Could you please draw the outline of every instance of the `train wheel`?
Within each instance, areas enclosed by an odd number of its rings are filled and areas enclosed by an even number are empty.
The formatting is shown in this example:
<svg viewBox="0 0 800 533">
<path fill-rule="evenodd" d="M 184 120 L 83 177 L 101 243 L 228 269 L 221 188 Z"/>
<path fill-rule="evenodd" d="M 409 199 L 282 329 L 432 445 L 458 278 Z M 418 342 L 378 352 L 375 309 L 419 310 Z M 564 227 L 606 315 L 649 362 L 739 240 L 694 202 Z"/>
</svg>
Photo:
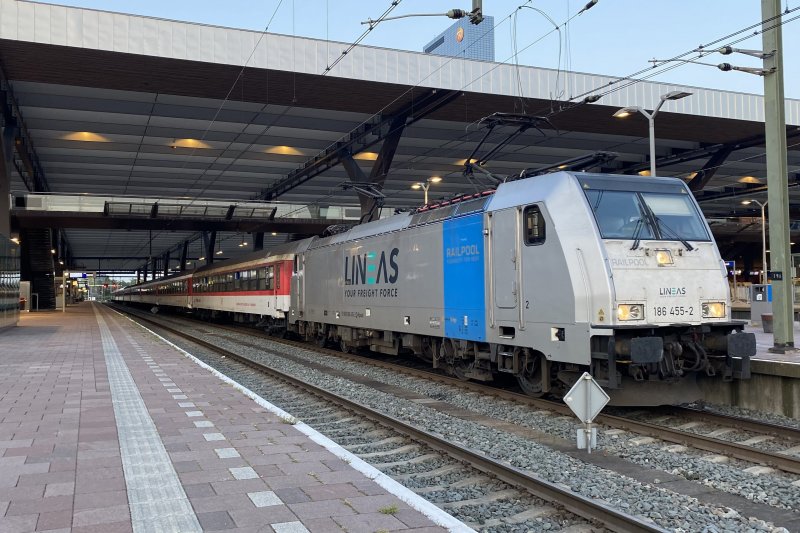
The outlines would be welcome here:
<svg viewBox="0 0 800 533">
<path fill-rule="evenodd" d="M 421 353 L 416 355 L 421 359 L 429 363 L 433 363 L 436 356 L 437 347 L 434 341 L 432 341 L 430 337 L 423 337 L 421 345 Z"/>
<path fill-rule="evenodd" d="M 347 343 L 344 339 L 340 339 L 339 341 L 339 345 L 340 351 L 341 351 L 346 354 L 350 354 L 354 351 L 352 346 Z"/>
<path fill-rule="evenodd" d="M 328 341 L 328 334 L 326 326 L 322 326 L 318 331 L 315 341 L 317 345 L 321 348 L 326 348 Z"/>
<path fill-rule="evenodd" d="M 472 364 L 468 364 L 462 360 L 460 361 L 456 361 L 452 366 L 452 374 L 460 380 L 465 381 L 469 380 L 468 374 L 472 367 Z"/>
<path fill-rule="evenodd" d="M 525 394 L 535 397 L 541 397 L 543 394 L 543 383 L 541 355 L 533 353 L 527 350 L 525 364 L 521 372 L 516 376 L 519 385 Z"/>
<path fill-rule="evenodd" d="M 445 361 L 447 364 L 446 368 L 448 373 L 463 381 L 469 380 L 468 373 L 471 367 L 471 363 L 467 364 L 464 359 L 456 356 L 456 347 L 452 341 L 445 339 L 442 345 L 442 350 Z"/>
</svg>

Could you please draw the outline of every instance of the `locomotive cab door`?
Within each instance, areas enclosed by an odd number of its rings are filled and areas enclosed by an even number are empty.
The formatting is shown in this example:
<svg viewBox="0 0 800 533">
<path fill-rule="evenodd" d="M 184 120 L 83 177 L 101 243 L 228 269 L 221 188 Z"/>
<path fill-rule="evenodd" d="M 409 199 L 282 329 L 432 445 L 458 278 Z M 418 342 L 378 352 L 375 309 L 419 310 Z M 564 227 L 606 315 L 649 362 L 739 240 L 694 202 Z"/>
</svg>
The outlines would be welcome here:
<svg viewBox="0 0 800 533">
<path fill-rule="evenodd" d="M 498 211 L 492 214 L 490 219 L 491 223 L 490 237 L 491 241 L 492 277 L 492 282 L 496 312 L 495 319 L 500 322 L 516 321 L 519 295 L 518 278 L 519 236 L 518 211 L 515 207 Z"/>
</svg>

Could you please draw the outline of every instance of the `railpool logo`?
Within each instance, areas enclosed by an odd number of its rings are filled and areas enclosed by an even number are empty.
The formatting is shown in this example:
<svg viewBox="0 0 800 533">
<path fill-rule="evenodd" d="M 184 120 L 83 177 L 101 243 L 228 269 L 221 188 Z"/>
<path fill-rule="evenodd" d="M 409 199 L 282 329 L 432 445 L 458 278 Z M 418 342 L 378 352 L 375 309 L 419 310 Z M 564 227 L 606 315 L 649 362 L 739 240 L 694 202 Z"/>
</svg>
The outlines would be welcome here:
<svg viewBox="0 0 800 533">
<path fill-rule="evenodd" d="M 446 250 L 446 254 L 447 258 L 453 258 L 471 256 L 476 256 L 480 255 L 480 250 L 477 244 L 470 244 L 472 245 L 467 245 L 452 247 L 448 247 Z"/>
<path fill-rule="evenodd" d="M 672 297 L 677 296 L 685 296 L 686 292 L 685 287 L 659 287 L 659 295 L 662 296 Z"/>
<path fill-rule="evenodd" d="M 344 275 L 345 285 L 395 284 L 399 276 L 399 270 L 397 260 L 399 253 L 399 248 L 393 248 L 390 252 L 382 251 L 378 252 L 372 251 L 356 255 L 346 255 L 344 259 Z"/>
</svg>

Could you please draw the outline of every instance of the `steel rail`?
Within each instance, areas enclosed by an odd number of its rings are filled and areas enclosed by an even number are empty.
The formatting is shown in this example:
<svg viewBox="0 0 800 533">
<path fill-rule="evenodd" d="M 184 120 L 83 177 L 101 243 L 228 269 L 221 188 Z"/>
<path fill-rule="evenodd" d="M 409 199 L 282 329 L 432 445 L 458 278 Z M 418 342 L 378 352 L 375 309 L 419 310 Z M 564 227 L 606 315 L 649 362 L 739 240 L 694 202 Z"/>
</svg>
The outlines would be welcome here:
<svg viewBox="0 0 800 533">
<path fill-rule="evenodd" d="M 651 423 L 638 421 L 619 416 L 600 413 L 594 422 L 669 442 L 739 459 L 761 465 L 766 465 L 789 473 L 800 474 L 800 458 L 781 453 L 762 450 L 738 443 Z M 575 416 L 565 404 L 522 394 L 442 375 L 429 370 L 416 369 L 355 354 L 346 354 L 337 350 L 323 348 L 304 342 L 276 338 L 256 330 L 249 330 L 238 327 L 213 324 L 216 327 L 238 333 L 243 333 L 291 346 L 307 349 L 314 349 L 344 359 L 368 364 L 389 370 L 401 372 L 414 377 L 428 379 L 474 392 L 493 395 L 499 398 L 524 403 L 540 409 L 545 409 L 570 417 Z M 767 433 L 771 431 L 762 427 L 758 429 L 762 424 L 755 421 L 748 421 L 754 432 Z M 790 432 L 795 430 L 781 426 L 776 426 Z"/>
<path fill-rule="evenodd" d="M 699 420 L 705 420 L 715 424 L 735 427 L 736 429 L 771 435 L 795 441 L 800 441 L 800 429 L 769 422 L 761 422 L 746 418 L 710 411 L 700 408 L 681 406 L 676 406 L 671 409 L 676 411 L 678 416 L 687 416 Z"/>
<path fill-rule="evenodd" d="M 443 438 L 361 404 L 320 388 L 305 381 L 193 336 L 188 333 L 125 309 L 129 314 L 199 345 L 275 378 L 285 381 L 347 409 L 376 421 L 415 440 L 419 441 L 456 459 L 467 463 L 479 470 L 514 486 L 522 488 L 535 496 L 558 505 L 571 512 L 588 520 L 599 522 L 616 532 L 662 532 L 666 531 L 653 522 L 617 510 L 610 506 L 567 490 L 536 475 L 487 457 L 481 452 L 457 445 Z"/>
</svg>

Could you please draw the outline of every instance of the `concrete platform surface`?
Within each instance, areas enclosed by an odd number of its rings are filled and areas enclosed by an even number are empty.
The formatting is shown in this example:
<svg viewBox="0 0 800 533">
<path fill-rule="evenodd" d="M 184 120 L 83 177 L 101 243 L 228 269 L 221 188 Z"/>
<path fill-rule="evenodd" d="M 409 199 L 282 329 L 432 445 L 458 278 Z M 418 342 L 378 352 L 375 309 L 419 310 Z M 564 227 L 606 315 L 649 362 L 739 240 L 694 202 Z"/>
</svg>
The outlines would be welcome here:
<svg viewBox="0 0 800 533">
<path fill-rule="evenodd" d="M 49 532 L 231 531 L 268 533 L 410 531 L 433 532 L 462 529 L 446 522 L 448 514 L 437 515 L 399 490 L 394 495 L 334 453 L 285 421 L 266 405 L 255 401 L 164 342 L 99 304 L 84 303 L 61 313 L 24 313 L 19 326 L 0 335 L 0 532 Z"/>
<path fill-rule="evenodd" d="M 745 331 L 754 333 L 756 337 L 757 353 L 752 359 L 755 360 L 789 364 L 800 364 L 800 350 L 790 351 L 785 354 L 773 353 L 768 350 L 774 346 L 774 335 L 771 333 L 764 333 L 760 323 L 758 326 L 746 325 Z M 794 322 L 793 332 L 795 341 L 795 346 L 800 346 L 800 322 Z"/>
</svg>

